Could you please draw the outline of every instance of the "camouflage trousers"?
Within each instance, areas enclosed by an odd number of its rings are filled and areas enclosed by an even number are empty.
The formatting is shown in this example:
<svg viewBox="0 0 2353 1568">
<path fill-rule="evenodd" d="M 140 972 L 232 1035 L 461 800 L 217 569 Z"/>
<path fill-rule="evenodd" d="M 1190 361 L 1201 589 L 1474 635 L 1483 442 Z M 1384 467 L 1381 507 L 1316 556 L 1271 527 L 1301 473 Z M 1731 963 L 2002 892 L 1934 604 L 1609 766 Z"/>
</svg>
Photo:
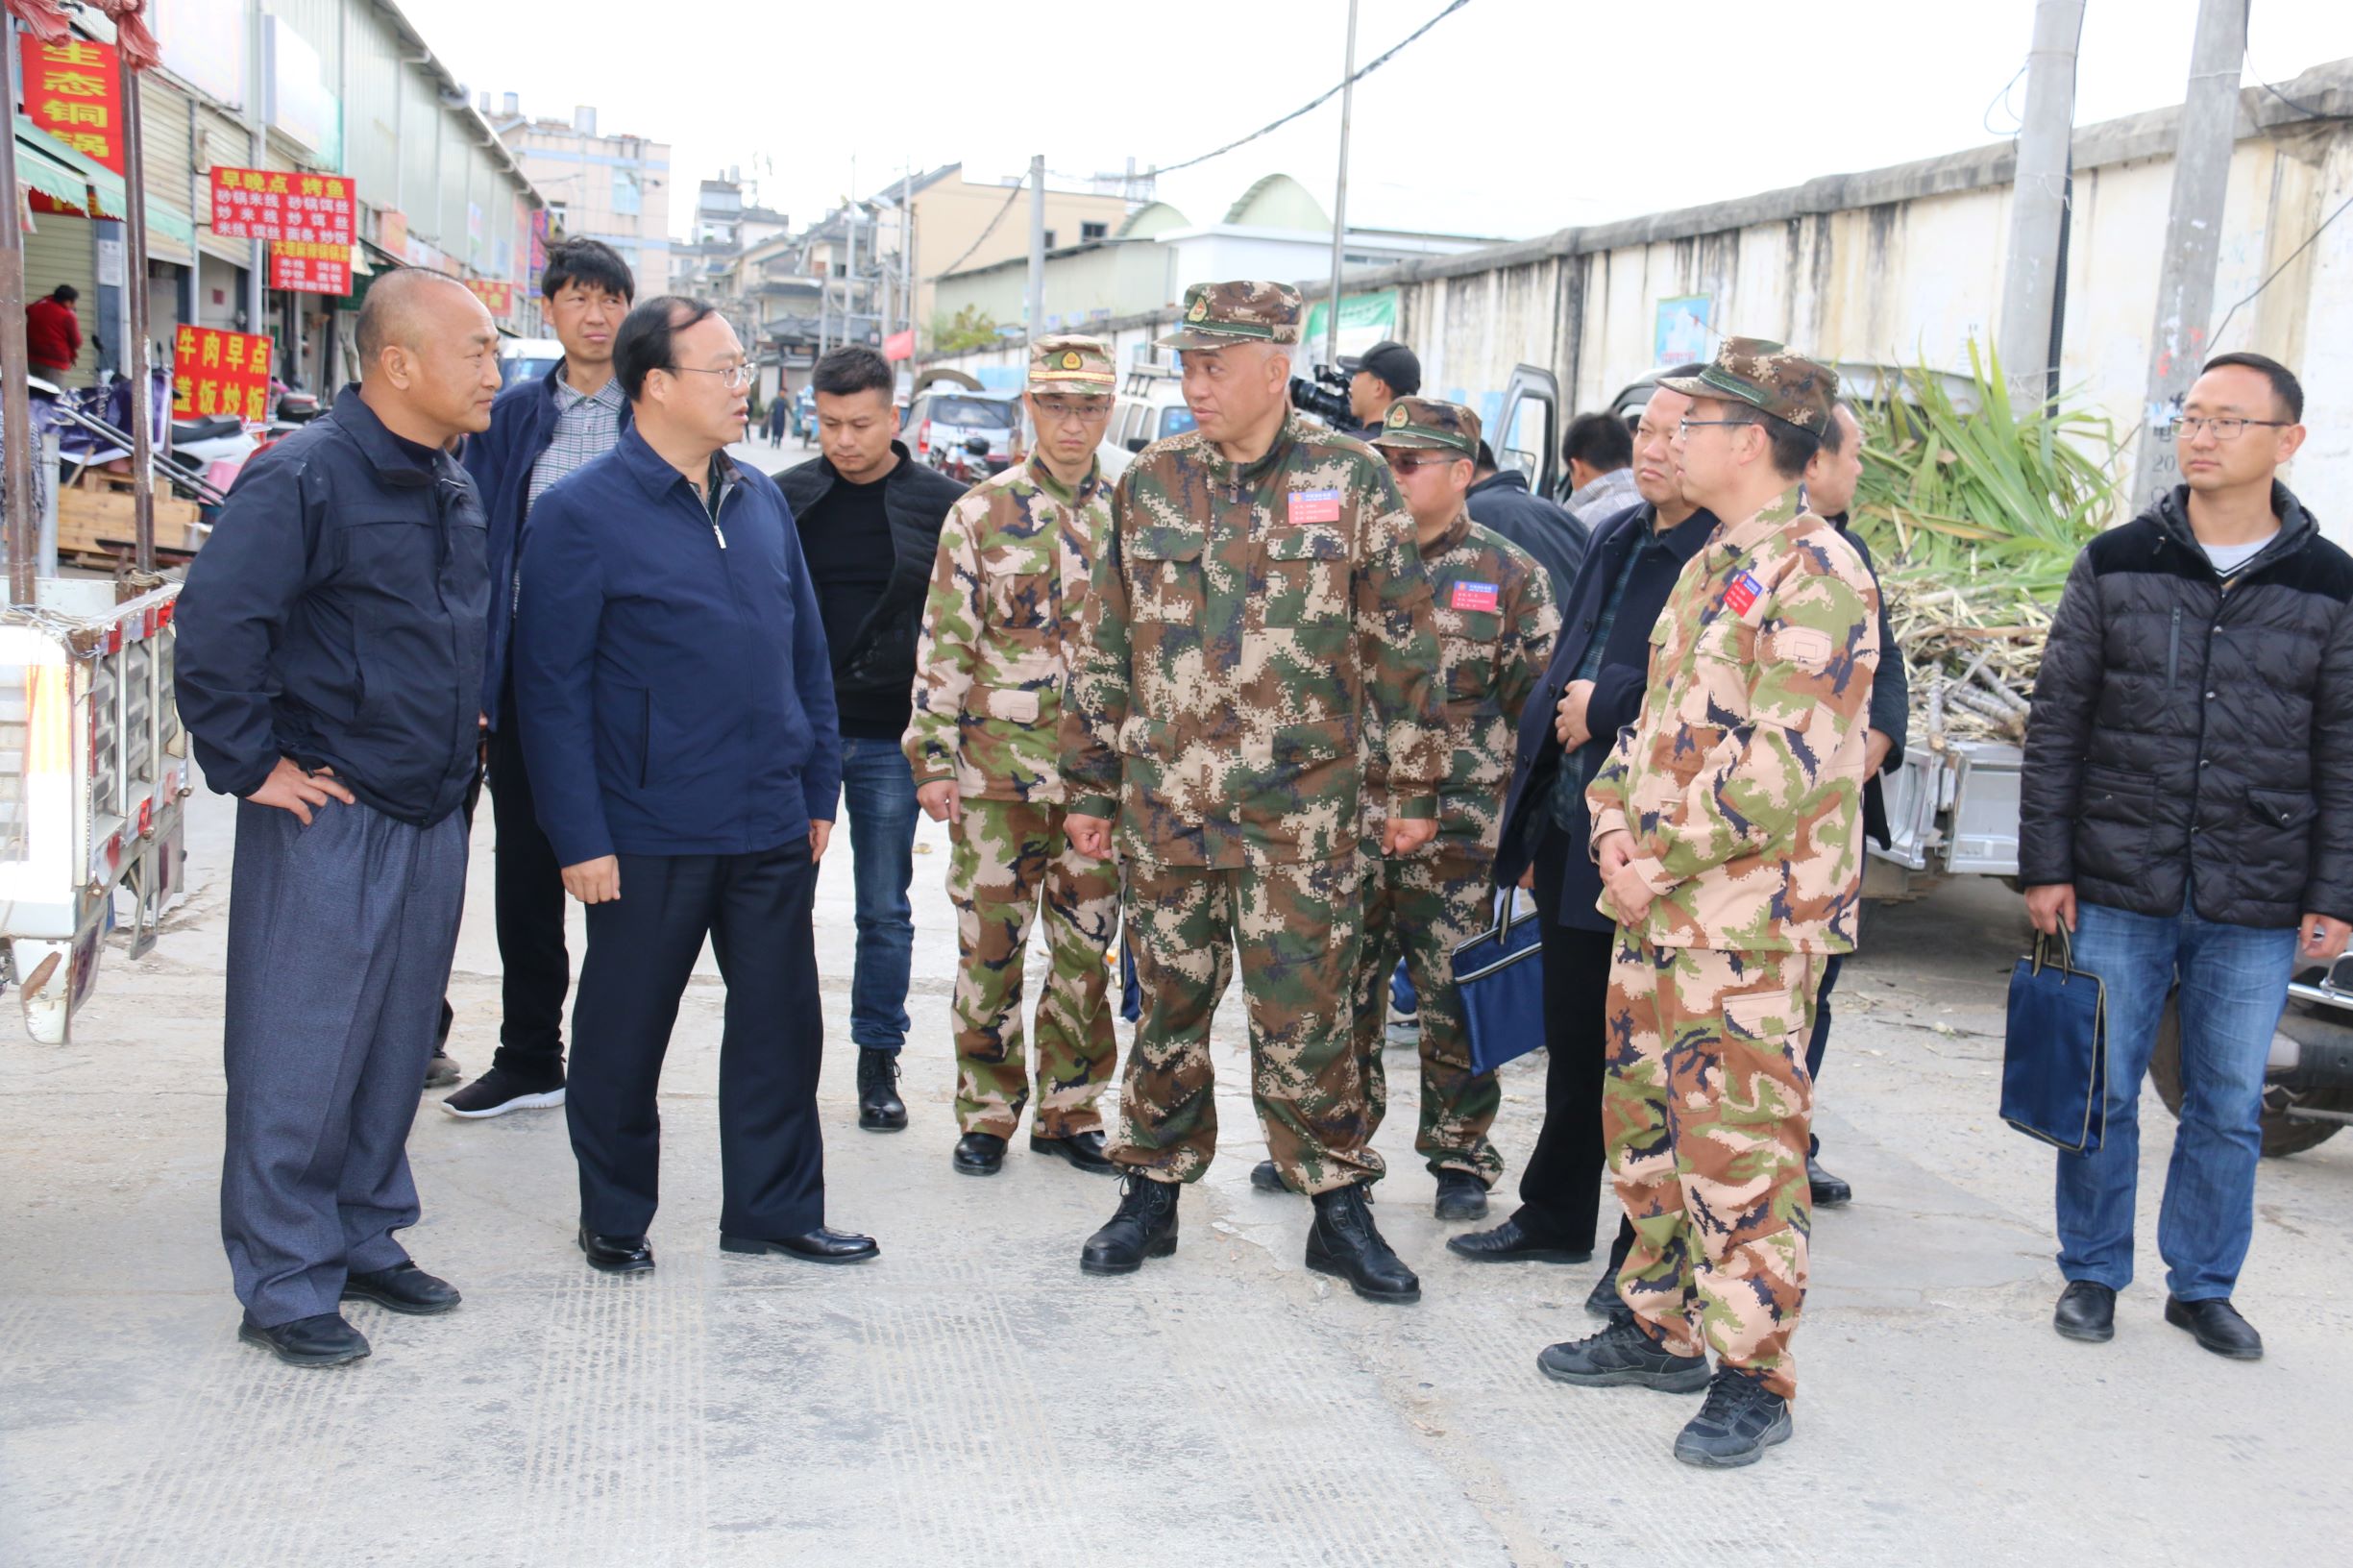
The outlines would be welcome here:
<svg viewBox="0 0 2353 1568">
<path fill-rule="evenodd" d="M 1659 947 L 1619 929 L 1608 994 L 1603 1125 L 1613 1183 L 1636 1236 L 1618 1281 L 1626 1304 L 1677 1355 L 1698 1355 L 1712 1347 L 1722 1364 L 1752 1373 L 1785 1399 L 1795 1392 L 1791 1340 L 1800 1317 L 1807 1281 L 1810 1199 L 1805 1165 L 1812 1089 L 1803 1062 L 1826 955 Z"/>
<path fill-rule="evenodd" d="M 1354 852 L 1332 860 L 1222 870 L 1129 865 L 1127 912 L 1144 1004 L 1122 1081 L 1119 1128 L 1110 1153 L 1117 1163 L 1169 1181 L 1194 1181 L 1206 1171 L 1215 1152 L 1217 1125 L 1209 1035 L 1214 1008 L 1238 966 L 1249 1025 L 1253 1098 L 1269 1154 L 1292 1189 L 1311 1194 L 1379 1178 L 1384 1167 L 1369 1146 L 1367 1108 L 1351 1026 L 1359 944 L 1358 859 Z"/>
<path fill-rule="evenodd" d="M 1060 805 L 966 798 L 953 827 L 947 891 L 958 917 L 960 960 L 951 1007 L 958 1072 L 955 1111 L 961 1130 L 1011 1138 L 1031 1093 L 1024 1047 L 1023 975 L 1031 920 L 1041 908 L 1051 958 L 1036 1009 L 1039 1092 L 1033 1134 L 1053 1139 L 1101 1128 L 1096 1103 L 1117 1061 L 1104 957 L 1117 920 L 1118 873 L 1115 862 L 1089 860 L 1068 846 Z"/>
<path fill-rule="evenodd" d="M 1451 1170 L 1469 1172 L 1491 1189 L 1502 1173 L 1504 1162 L 1487 1137 L 1501 1105 L 1496 1076 L 1473 1072 L 1467 1026 L 1452 976 L 1453 947 L 1489 927 L 1492 859 L 1471 852 L 1442 847 L 1435 856 L 1386 858 L 1374 847 L 1363 855 L 1363 934 L 1356 994 L 1355 1041 L 1366 1086 L 1371 1129 L 1377 1130 L 1386 1112 L 1386 1088 L 1383 1050 L 1389 976 L 1401 955 L 1420 1001 L 1420 1112 L 1415 1146 L 1434 1173 Z"/>
</svg>

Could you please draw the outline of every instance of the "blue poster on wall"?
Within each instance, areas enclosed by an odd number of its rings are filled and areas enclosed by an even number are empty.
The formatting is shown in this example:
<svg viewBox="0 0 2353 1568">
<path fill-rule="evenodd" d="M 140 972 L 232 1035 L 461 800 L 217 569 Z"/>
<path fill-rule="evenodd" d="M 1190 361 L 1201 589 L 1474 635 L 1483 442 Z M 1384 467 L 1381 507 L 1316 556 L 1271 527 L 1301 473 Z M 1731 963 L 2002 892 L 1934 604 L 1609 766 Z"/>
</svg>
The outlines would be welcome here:
<svg viewBox="0 0 2353 1568">
<path fill-rule="evenodd" d="M 1661 300 L 1656 306 L 1654 346 L 1654 365 L 1661 366 L 1705 360 L 1712 356 L 1710 323 L 1712 297 L 1703 293 Z"/>
</svg>

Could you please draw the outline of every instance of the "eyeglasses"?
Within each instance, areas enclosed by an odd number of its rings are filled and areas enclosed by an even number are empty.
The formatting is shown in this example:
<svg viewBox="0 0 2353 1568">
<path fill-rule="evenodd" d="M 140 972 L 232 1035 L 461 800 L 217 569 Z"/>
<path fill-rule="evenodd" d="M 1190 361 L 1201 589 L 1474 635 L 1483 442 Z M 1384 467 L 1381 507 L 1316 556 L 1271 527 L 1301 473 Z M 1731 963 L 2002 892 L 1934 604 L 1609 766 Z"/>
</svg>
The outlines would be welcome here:
<svg viewBox="0 0 2353 1568">
<path fill-rule="evenodd" d="M 2218 442 L 2227 442 L 2237 439 L 2248 427 L 2270 428 L 2292 428 L 2292 421 L 2258 420 L 2233 417 L 2178 416 L 2167 428 L 2166 432 L 2169 438 L 2179 440 L 2195 440 L 2201 430 L 2209 430 Z"/>
<path fill-rule="evenodd" d="M 722 378 L 722 383 L 728 391 L 740 391 L 750 385 L 757 376 L 756 366 L 746 362 L 723 367 L 698 367 L 671 366 L 663 367 L 674 373 L 686 372 L 714 375 Z"/>
<path fill-rule="evenodd" d="M 1042 423 L 1062 424 L 1083 424 L 1106 418 L 1111 411 L 1111 401 L 1107 399 L 1077 403 L 1040 399 L 1034 401 L 1035 409 Z"/>
<path fill-rule="evenodd" d="M 1679 421 L 1678 428 L 1679 432 L 1686 432 L 1692 429 L 1716 427 L 1727 428 L 1739 428 L 1754 422 L 1747 420 L 1694 420 L 1686 417 Z"/>
<path fill-rule="evenodd" d="M 1399 474 L 1410 474 L 1422 468 L 1441 466 L 1467 459 L 1459 455 L 1431 454 L 1420 454 L 1399 451 L 1384 450 L 1382 453 L 1392 471 Z"/>
</svg>

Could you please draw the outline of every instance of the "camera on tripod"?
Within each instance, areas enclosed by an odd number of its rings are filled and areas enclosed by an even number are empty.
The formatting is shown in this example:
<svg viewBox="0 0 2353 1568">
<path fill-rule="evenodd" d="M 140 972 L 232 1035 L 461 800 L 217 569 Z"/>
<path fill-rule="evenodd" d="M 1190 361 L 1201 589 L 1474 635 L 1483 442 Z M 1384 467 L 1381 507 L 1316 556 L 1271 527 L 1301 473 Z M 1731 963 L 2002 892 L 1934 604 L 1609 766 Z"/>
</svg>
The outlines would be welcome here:
<svg viewBox="0 0 2353 1568">
<path fill-rule="evenodd" d="M 1328 363 L 1313 366 L 1311 378 L 1293 377 L 1290 381 L 1291 401 L 1300 410 L 1317 418 L 1336 430 L 1354 433 L 1358 425 L 1351 408 L 1348 393 L 1350 375 Z"/>
</svg>

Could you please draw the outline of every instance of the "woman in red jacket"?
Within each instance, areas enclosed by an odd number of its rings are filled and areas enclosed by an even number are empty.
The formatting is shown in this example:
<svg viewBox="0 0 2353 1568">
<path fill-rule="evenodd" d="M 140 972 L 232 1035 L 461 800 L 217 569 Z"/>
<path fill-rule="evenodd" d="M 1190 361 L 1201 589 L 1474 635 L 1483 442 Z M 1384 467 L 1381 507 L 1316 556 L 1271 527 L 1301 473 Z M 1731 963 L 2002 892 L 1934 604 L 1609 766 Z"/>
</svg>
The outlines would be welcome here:
<svg viewBox="0 0 2353 1568">
<path fill-rule="evenodd" d="M 60 383 L 71 373 L 84 340 L 74 305 L 79 292 L 70 285 L 59 284 L 48 297 L 33 303 L 26 310 L 27 354 L 33 374 Z"/>
</svg>

